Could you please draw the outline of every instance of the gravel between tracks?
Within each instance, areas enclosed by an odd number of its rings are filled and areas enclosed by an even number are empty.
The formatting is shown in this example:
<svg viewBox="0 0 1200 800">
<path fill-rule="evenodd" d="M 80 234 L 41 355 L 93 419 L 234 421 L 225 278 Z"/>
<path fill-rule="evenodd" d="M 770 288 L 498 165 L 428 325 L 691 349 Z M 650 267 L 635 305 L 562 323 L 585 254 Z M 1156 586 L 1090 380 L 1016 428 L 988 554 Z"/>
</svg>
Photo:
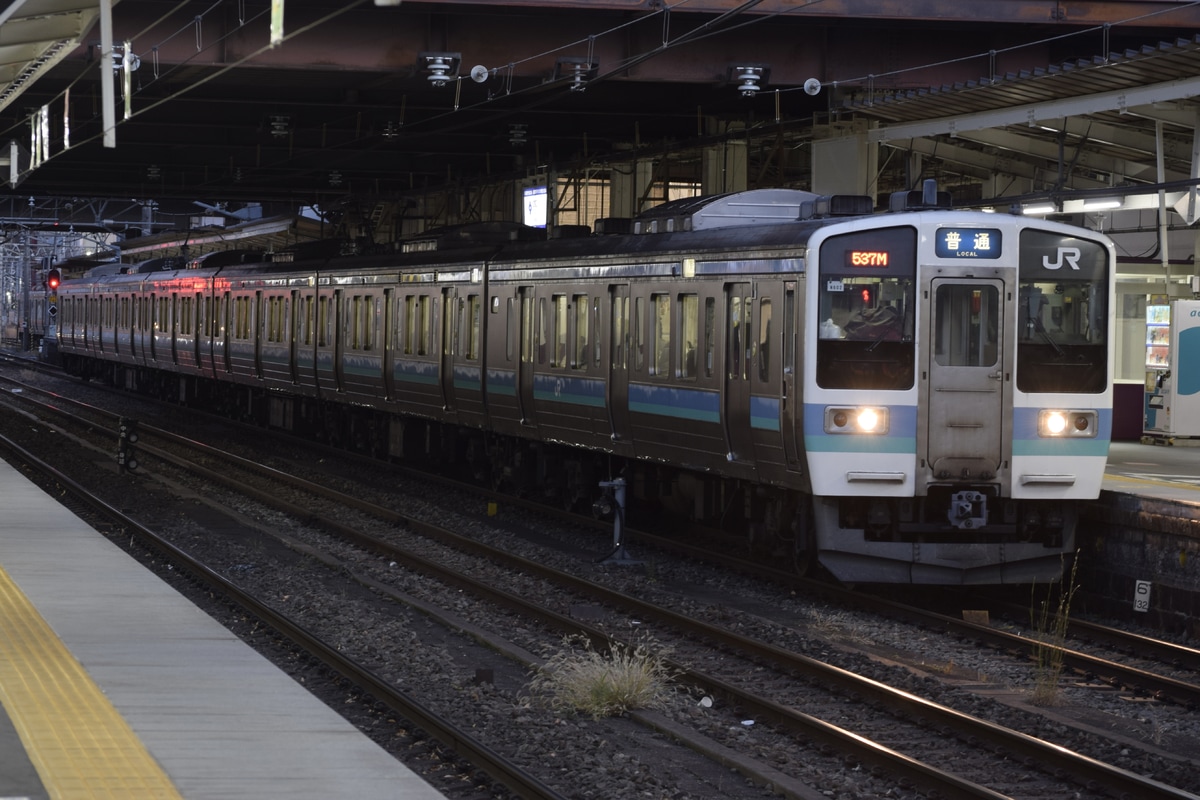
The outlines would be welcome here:
<svg viewBox="0 0 1200 800">
<path fill-rule="evenodd" d="M 312 535 L 292 521 L 230 497 L 198 495 L 181 480 L 168 492 L 152 475 L 120 475 L 104 453 L 81 453 L 69 439 L 13 414 L 4 413 L 0 431 L 54 461 L 90 465 L 86 480 L 154 527 L 173 526 L 184 549 L 205 551 L 217 569 L 241 584 L 251 585 L 289 612 L 303 611 L 307 621 L 348 652 L 355 652 L 429 705 L 470 720 L 486 741 L 502 742 L 531 764 L 542 764 L 566 796 L 583 798 L 773 797 L 732 771 L 683 756 L 670 743 L 627 718 L 596 721 L 555 715 L 528 697 L 528 670 L 393 603 L 254 531 L 255 527 L 300 538 Z M 598 565 L 608 545 L 594 535 L 564 533 L 526 515 L 505 511 L 497 521 L 445 511 L 464 502 L 426 488 L 409 494 L 406 511 L 425 505 L 431 518 L 507 542 L 528 556 L 589 573 L 592 578 L 688 613 L 706 613 L 735 628 L 769 630 L 795 648 L 959 709 L 1019 729 L 1194 792 L 1199 790 L 1200 717 L 1195 713 L 1100 688 L 1064 687 L 1058 707 L 1036 710 L 1024 701 L 1034 678 L 1031 668 L 985 650 L 865 615 L 816 605 L 714 568 L 654 554 L 639 568 Z M 804 746 L 786 743 L 731 709 L 700 707 L 698 694 L 681 690 L 664 715 L 704 730 L 714 739 L 802 777 L 818 796 L 840 799 L 916 796 L 861 768 L 835 763 Z M 452 796 L 480 796 L 481 787 L 462 785 L 460 774 L 444 769 L 447 756 L 352 692 L 331 686 L 315 665 L 298 662 L 287 648 L 268 646 L 272 657 L 299 680 L 316 688 L 328 702 Z M 447 595 L 447 589 L 346 548 L 336 548 L 347 567 L 458 611 L 476 625 L 494 629 L 542 656 L 558 644 L 543 632 L 522 628 L 520 622 Z M 271 642 L 255 625 L 203 597 L 192 597 L 244 637 L 263 647 Z M 242 526 L 223 520 L 213 507 L 229 507 L 243 514 Z M 191 596 L 197 593 L 176 576 L 173 582 Z M 492 682 L 477 680 L 479 670 L 491 670 Z M 181 503 L 177 491 L 194 495 Z"/>
</svg>

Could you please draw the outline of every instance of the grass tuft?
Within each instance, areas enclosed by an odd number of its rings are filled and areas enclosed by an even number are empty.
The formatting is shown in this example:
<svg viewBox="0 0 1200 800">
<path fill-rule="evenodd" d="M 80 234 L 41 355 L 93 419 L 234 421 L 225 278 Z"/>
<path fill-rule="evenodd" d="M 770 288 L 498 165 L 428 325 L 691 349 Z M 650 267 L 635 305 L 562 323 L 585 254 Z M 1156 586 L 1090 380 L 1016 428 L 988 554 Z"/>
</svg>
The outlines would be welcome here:
<svg viewBox="0 0 1200 800">
<path fill-rule="evenodd" d="M 1036 665 L 1030 703 L 1043 707 L 1057 705 L 1059 701 L 1060 682 L 1064 667 L 1064 648 L 1070 617 L 1070 606 L 1077 588 L 1076 577 L 1078 558 L 1077 553 L 1067 583 L 1057 585 L 1057 601 L 1053 602 L 1050 592 L 1041 602 L 1031 597 L 1031 621 L 1038 640 L 1033 648 Z M 1036 594 L 1036 584 L 1032 590 Z"/>
<path fill-rule="evenodd" d="M 653 642 L 647 638 L 632 645 L 613 641 L 606 652 L 598 652 L 585 636 L 572 636 L 564 639 L 564 650 L 553 655 L 539 671 L 531 683 L 531 692 L 555 710 L 585 714 L 595 719 L 617 715 L 631 709 L 664 707 L 674 675 L 665 663 L 665 656 L 653 651 Z"/>
</svg>

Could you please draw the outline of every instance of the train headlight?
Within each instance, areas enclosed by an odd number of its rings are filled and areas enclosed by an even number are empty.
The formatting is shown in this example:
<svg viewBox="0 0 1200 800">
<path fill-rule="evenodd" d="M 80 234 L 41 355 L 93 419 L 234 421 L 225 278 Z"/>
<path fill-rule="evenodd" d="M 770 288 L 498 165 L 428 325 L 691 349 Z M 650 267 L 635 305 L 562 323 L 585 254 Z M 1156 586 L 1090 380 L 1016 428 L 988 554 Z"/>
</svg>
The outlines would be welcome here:
<svg viewBox="0 0 1200 800">
<path fill-rule="evenodd" d="M 1055 410 L 1047 409 L 1039 411 L 1038 422 L 1038 435 L 1043 438 L 1094 438 L 1097 434 L 1097 412 L 1090 410 Z"/>
<path fill-rule="evenodd" d="M 826 433 L 837 434 L 871 434 L 878 435 L 888 433 L 889 415 L 887 407 L 861 407 L 826 407 L 824 417 L 824 429 Z"/>
</svg>

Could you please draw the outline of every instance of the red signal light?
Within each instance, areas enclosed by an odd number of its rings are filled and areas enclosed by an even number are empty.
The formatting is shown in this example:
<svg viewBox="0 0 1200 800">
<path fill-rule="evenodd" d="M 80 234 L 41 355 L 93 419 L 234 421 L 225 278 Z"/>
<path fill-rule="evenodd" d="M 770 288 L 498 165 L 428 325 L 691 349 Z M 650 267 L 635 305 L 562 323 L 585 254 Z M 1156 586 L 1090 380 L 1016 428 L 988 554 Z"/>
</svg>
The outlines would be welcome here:
<svg viewBox="0 0 1200 800">
<path fill-rule="evenodd" d="M 59 270 L 53 269 L 48 272 L 46 283 L 49 290 L 55 290 L 59 287 L 61 280 Z"/>
</svg>

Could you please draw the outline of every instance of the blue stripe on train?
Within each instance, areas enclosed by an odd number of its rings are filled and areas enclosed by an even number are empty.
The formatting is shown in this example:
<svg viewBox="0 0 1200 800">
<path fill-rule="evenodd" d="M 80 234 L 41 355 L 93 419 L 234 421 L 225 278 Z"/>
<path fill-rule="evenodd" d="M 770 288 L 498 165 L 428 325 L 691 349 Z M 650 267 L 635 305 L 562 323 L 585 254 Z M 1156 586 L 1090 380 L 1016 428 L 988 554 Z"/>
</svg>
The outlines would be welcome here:
<svg viewBox="0 0 1200 800">
<path fill-rule="evenodd" d="M 679 419 L 716 423 L 720 423 L 720 394 L 714 390 L 689 389 L 641 384 L 629 384 L 629 407 L 632 412 L 651 414 Z"/>
</svg>

